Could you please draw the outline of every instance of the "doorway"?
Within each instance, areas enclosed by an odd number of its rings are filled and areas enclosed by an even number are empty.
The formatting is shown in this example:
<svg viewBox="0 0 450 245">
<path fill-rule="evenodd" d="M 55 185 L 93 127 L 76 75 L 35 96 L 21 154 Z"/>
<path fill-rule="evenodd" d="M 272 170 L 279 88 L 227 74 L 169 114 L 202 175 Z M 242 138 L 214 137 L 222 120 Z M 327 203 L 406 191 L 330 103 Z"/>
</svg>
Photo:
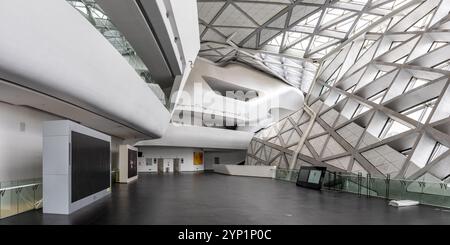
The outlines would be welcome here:
<svg viewBox="0 0 450 245">
<path fill-rule="evenodd" d="M 157 170 L 158 174 L 163 174 L 164 172 L 164 159 L 160 158 L 159 157 L 157 164 Z"/>
<path fill-rule="evenodd" d="M 176 158 L 178 159 L 173 159 L 173 166 L 174 174 L 179 174 L 180 172 L 180 159 Z"/>
</svg>

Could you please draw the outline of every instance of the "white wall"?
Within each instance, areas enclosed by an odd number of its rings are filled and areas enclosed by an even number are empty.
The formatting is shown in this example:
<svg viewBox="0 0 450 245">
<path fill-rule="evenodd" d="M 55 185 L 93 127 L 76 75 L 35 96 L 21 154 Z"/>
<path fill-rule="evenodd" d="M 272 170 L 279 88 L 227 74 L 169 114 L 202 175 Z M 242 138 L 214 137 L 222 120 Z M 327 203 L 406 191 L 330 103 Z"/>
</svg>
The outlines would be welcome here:
<svg viewBox="0 0 450 245">
<path fill-rule="evenodd" d="M 114 171 L 118 170 L 119 168 L 119 148 L 120 146 L 123 142 L 123 140 L 115 137 L 111 137 L 111 170 Z"/>
<path fill-rule="evenodd" d="M 220 164 L 218 165 L 214 165 L 214 172 L 230 175 L 237 176 L 259 177 L 266 178 L 275 178 L 276 170 L 277 166 L 261 166 L 239 165 L 230 165 Z"/>
<path fill-rule="evenodd" d="M 237 164 L 243 161 L 245 161 L 245 156 L 246 158 L 247 151 L 239 150 L 235 150 L 237 151 L 205 151 L 204 155 L 205 169 L 206 170 L 213 170 L 214 164 L 214 158 L 218 157 L 220 161 L 220 164 Z"/>
<path fill-rule="evenodd" d="M 180 163 L 180 172 L 185 172 L 204 171 L 204 165 L 194 166 L 193 161 L 194 152 L 201 152 L 204 150 L 193 148 L 164 147 L 138 147 L 139 151 L 143 153 L 143 157 L 138 159 L 138 172 L 157 172 L 157 164 L 153 164 L 152 166 L 146 166 L 146 158 L 164 158 L 164 168 L 169 167 L 171 173 L 173 170 L 172 159 L 176 158 L 183 159 L 183 163 Z"/>
<path fill-rule="evenodd" d="M 28 108 L 10 105 L 0 102 L 0 182 L 7 181 L 28 179 L 35 178 L 41 178 L 42 174 L 43 122 L 50 120 L 61 120 L 57 117 L 43 112 Z M 21 130 L 21 124 L 25 126 L 24 130 Z"/>
<path fill-rule="evenodd" d="M 183 71 L 188 67 L 190 66 L 190 62 L 194 63 L 200 48 L 199 28 L 198 19 L 197 0 L 185 0 L 181 1 L 177 0 L 157 0 L 158 7 L 163 16 L 162 20 L 164 23 L 171 41 L 176 39 L 174 38 L 177 37 L 179 41 L 172 41 L 171 43 L 179 64 L 180 64 L 180 70 Z M 167 12 L 171 13 L 168 18 L 164 18 Z M 189 68 L 188 72 L 190 72 Z"/>
<path fill-rule="evenodd" d="M 200 45 L 198 17 L 197 2 L 196 0 L 185 0 L 181 1 L 175 0 L 166 0 L 163 2 L 170 2 L 170 6 L 173 12 L 173 16 L 175 20 L 177 33 L 179 37 L 180 41 L 178 42 L 180 51 L 184 57 L 184 61 L 185 65 L 183 75 L 175 79 L 171 94 L 174 98 L 171 99 L 173 103 L 177 102 L 181 92 L 184 88 L 186 82 L 192 69 L 191 62 L 194 64 L 200 49 Z"/>
<path fill-rule="evenodd" d="M 42 178 L 42 165 L 43 135 L 43 122 L 53 120 L 61 120 L 62 118 L 37 110 L 31 108 L 12 105 L 0 102 L 0 182 L 7 181 L 28 179 L 37 178 Z M 124 140 L 112 136 L 111 147 L 112 156 L 111 161 L 113 170 L 118 168 L 118 158 L 119 146 Z M 21 131 L 21 123 L 25 123 L 25 131 Z"/>
</svg>

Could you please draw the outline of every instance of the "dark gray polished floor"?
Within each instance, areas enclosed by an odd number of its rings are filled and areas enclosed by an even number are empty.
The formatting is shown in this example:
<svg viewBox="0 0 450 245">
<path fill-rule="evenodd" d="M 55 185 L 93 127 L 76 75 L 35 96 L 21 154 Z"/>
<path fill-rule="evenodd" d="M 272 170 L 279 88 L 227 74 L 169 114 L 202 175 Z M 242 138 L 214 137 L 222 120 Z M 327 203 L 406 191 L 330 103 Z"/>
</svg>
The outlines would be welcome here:
<svg viewBox="0 0 450 245">
<path fill-rule="evenodd" d="M 210 173 L 204 174 L 184 174 L 176 176 L 170 175 L 162 176 L 147 174 L 140 175 L 139 181 L 128 185 L 115 185 L 112 196 L 79 211 L 71 216 L 49 215 L 43 215 L 40 210 L 26 213 L 0 221 L 0 224 L 450 224 L 450 212 L 436 208 L 424 206 L 412 207 L 399 209 L 387 206 L 386 200 L 361 198 L 356 195 L 324 191 L 320 192 L 299 188 L 292 183 L 267 179 L 227 176 Z"/>
</svg>

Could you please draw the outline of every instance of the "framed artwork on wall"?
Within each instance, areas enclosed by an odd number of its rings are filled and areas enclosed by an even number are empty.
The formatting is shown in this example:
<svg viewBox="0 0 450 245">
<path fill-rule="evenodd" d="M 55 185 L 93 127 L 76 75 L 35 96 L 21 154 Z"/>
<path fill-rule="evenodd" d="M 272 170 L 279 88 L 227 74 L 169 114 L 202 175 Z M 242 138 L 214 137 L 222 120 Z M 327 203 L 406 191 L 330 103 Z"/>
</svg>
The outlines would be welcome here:
<svg viewBox="0 0 450 245">
<path fill-rule="evenodd" d="M 203 152 L 194 152 L 194 157 L 193 161 L 194 159 L 193 164 L 196 165 L 203 165 Z"/>
</svg>

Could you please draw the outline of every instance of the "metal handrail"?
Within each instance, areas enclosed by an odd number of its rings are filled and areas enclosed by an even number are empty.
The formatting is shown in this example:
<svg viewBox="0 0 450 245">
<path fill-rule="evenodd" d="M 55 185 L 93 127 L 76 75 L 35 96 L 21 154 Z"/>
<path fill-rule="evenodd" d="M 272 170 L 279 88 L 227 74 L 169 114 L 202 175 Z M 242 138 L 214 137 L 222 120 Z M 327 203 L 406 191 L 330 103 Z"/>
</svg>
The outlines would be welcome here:
<svg viewBox="0 0 450 245">
<path fill-rule="evenodd" d="M 28 211 L 40 208 L 39 203 L 42 203 L 42 198 L 41 193 L 37 191 L 42 185 L 42 181 L 39 179 L 28 179 L 30 180 L 25 180 L 10 182 L 0 183 L 7 186 L 0 188 L 0 198 L 2 201 L 0 204 L 2 207 L 0 210 L 0 219 L 1 219 L 22 213 Z M 19 182 L 24 183 L 19 185 Z M 7 205 L 5 210 L 4 205 Z"/>
<path fill-rule="evenodd" d="M 2 188 L 0 188 L 0 192 L 8 191 L 11 190 L 20 189 L 28 187 L 38 186 L 42 184 L 43 183 L 32 183 L 34 184 L 30 184 L 17 186 Z"/>
<path fill-rule="evenodd" d="M 386 178 L 379 177 L 375 177 L 372 175 L 368 176 L 362 176 L 362 178 L 366 178 L 382 180 L 396 181 L 413 182 L 429 184 L 445 184 L 450 187 L 450 183 L 440 182 L 423 181 L 419 180 L 415 180 L 401 179 L 392 178 L 384 177 Z M 356 175 L 343 173 L 339 176 L 344 177 L 355 177 Z"/>
</svg>

